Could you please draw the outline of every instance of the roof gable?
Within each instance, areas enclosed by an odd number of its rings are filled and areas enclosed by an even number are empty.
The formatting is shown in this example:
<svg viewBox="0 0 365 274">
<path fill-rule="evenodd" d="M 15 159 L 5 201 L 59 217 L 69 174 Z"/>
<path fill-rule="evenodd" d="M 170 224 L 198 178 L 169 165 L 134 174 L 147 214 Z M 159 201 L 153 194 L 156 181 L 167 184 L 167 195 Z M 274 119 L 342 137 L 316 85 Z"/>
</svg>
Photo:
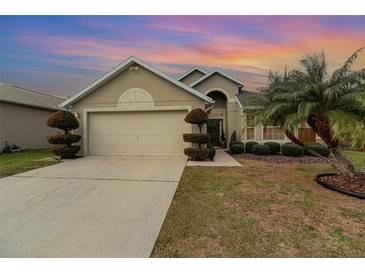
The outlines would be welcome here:
<svg viewBox="0 0 365 274">
<path fill-rule="evenodd" d="M 234 82 L 239 85 L 243 86 L 244 84 L 243 82 L 223 72 L 218 69 L 215 69 L 210 72 L 190 85 L 190 87 L 193 87 L 204 81 L 209 78 L 215 74 L 218 74 L 228 79 L 233 82 Z"/>
<path fill-rule="evenodd" d="M 203 74 L 204 75 L 208 74 L 207 73 L 207 72 L 200 68 L 196 66 L 192 68 L 187 71 L 178 77 L 177 80 L 180 81 L 185 78 L 189 75 L 196 71 L 197 71 Z"/>
<path fill-rule="evenodd" d="M 64 102 L 59 106 L 66 107 L 71 104 L 76 102 L 87 95 L 106 82 L 111 79 L 122 71 L 128 68 L 133 63 L 137 64 L 155 74 L 190 93 L 204 100 L 209 103 L 215 102 L 211 98 L 188 86 L 171 77 L 150 65 L 145 62 L 137 57 L 131 56 L 123 62 L 118 65 L 98 79 Z"/>
</svg>

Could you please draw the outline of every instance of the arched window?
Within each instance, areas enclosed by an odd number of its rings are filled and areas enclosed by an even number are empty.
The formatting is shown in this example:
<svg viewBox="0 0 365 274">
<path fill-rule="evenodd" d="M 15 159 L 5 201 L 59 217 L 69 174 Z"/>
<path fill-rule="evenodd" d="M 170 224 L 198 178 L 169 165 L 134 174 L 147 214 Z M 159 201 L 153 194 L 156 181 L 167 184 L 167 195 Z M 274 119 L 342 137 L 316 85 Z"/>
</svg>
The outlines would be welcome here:
<svg viewBox="0 0 365 274">
<path fill-rule="evenodd" d="M 117 107 L 122 108 L 128 109 L 149 108 L 154 107 L 154 102 L 152 97 L 148 92 L 143 89 L 139 88 L 133 88 L 124 92 L 120 97 L 117 104 Z"/>
</svg>

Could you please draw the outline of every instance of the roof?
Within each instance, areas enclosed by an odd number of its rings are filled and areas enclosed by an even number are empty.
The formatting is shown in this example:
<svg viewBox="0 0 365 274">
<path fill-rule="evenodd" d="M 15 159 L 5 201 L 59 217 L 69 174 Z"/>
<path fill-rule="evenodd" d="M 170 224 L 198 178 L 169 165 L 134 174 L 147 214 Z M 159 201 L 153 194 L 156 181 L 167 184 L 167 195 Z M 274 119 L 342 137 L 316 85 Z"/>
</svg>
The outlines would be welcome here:
<svg viewBox="0 0 365 274">
<path fill-rule="evenodd" d="M 257 92 L 253 92 L 245 90 L 241 90 L 241 93 L 240 93 L 235 96 L 238 103 L 243 110 L 244 107 L 247 103 L 247 98 L 253 95 L 261 95 L 261 94 Z"/>
<path fill-rule="evenodd" d="M 180 81 L 184 78 L 186 77 L 195 71 L 197 71 L 203 74 L 204 75 L 208 74 L 207 73 L 207 72 L 200 68 L 196 66 L 192 68 L 187 71 L 178 77 L 177 80 Z"/>
<path fill-rule="evenodd" d="M 60 110 L 59 104 L 61 104 L 64 100 L 64 99 L 49 95 L 30 90 L 24 88 L 3 83 L 0 83 L 0 101 L 16 104 L 39 108 L 43 109 L 56 110 Z"/>
<path fill-rule="evenodd" d="M 193 87 L 197 85 L 207 79 L 213 75 L 217 73 L 226 78 L 242 86 L 245 84 L 241 81 L 225 73 L 218 69 L 215 69 L 213 70 L 201 78 L 191 84 L 190 83 L 190 87 Z"/>
<path fill-rule="evenodd" d="M 214 100 L 207 96 L 194 89 L 171 77 L 159 70 L 148 64 L 142 60 L 134 56 L 131 56 L 98 79 L 86 87 L 76 94 L 65 101 L 59 106 L 66 107 L 75 102 L 79 100 L 90 93 L 115 76 L 122 71 L 128 68 L 133 63 L 137 64 L 144 68 L 161 77 L 173 84 L 198 97 L 204 100 L 209 103 L 214 103 Z"/>
</svg>

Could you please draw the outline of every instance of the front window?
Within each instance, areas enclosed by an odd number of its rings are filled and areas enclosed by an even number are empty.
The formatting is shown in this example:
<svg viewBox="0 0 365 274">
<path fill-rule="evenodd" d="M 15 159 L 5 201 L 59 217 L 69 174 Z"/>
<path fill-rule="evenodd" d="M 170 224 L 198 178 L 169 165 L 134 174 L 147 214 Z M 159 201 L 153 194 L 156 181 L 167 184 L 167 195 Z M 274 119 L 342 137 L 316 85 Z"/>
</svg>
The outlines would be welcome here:
<svg viewBox="0 0 365 274">
<path fill-rule="evenodd" d="M 245 125 L 246 135 L 246 140 L 254 140 L 255 138 L 255 125 L 254 121 L 255 117 L 254 115 L 246 115 L 246 121 Z"/>
<path fill-rule="evenodd" d="M 281 128 L 280 127 L 272 126 L 268 126 L 264 128 L 263 129 L 263 139 L 266 140 L 281 140 L 285 139 L 285 135 Z"/>
</svg>

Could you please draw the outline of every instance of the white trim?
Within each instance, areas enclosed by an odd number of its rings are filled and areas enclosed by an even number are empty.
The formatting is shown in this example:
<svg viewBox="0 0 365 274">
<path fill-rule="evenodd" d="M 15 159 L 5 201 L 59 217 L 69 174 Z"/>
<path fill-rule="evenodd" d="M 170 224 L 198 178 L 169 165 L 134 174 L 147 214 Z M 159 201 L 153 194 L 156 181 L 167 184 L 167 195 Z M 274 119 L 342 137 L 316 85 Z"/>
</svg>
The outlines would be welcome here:
<svg viewBox="0 0 365 274">
<path fill-rule="evenodd" d="M 241 103 L 238 99 L 236 95 L 235 97 L 235 101 L 236 100 L 241 109 L 241 114 L 242 116 L 242 112 L 243 110 L 242 111 L 243 108 L 243 107 Z"/>
<path fill-rule="evenodd" d="M 227 102 L 231 103 L 233 102 L 237 102 L 234 99 L 230 98 L 229 94 L 224 90 L 220 88 L 212 88 L 204 92 L 204 95 L 209 96 L 208 93 L 210 93 L 216 91 L 222 92 L 226 97 L 227 101 Z"/>
<path fill-rule="evenodd" d="M 192 110 L 192 106 L 169 106 L 165 107 L 155 107 L 139 109 L 124 109 L 116 107 L 100 108 L 85 108 L 83 111 L 83 118 L 82 116 L 83 124 L 82 128 L 83 130 L 82 134 L 83 144 L 83 156 L 87 156 L 88 154 L 89 147 L 88 146 L 89 141 L 88 134 L 88 113 L 97 112 L 131 112 L 152 111 L 166 111 L 181 110 L 185 110 L 188 112 Z M 191 133 L 193 129 L 193 125 L 191 125 L 190 129 Z"/>
<path fill-rule="evenodd" d="M 62 107 L 66 107 L 80 99 L 90 93 L 102 84 L 113 77 L 122 70 L 124 69 L 132 63 L 135 63 L 154 73 L 177 86 L 178 86 L 196 96 L 204 100 L 209 103 L 215 103 L 211 98 L 204 95 L 198 91 L 184 84 L 169 76 L 134 56 L 132 56 L 121 63 L 89 85 L 76 94 L 59 105 Z"/>
<path fill-rule="evenodd" d="M 181 80 L 195 71 L 198 71 L 204 74 L 205 76 L 207 73 L 207 72 L 200 68 L 196 66 L 192 68 L 187 71 L 178 77 L 177 80 L 179 81 Z"/>
<path fill-rule="evenodd" d="M 127 97 L 129 93 L 135 92 L 138 91 L 142 92 L 147 98 L 148 96 L 149 101 L 143 102 L 140 103 L 150 103 L 152 106 L 153 107 L 155 106 L 153 98 L 150 94 L 150 93 L 145 90 L 141 88 L 132 88 L 128 90 L 122 93 L 122 94 L 119 98 L 117 103 L 117 107 L 121 107 L 121 104 L 124 103 L 123 101 L 125 97 Z M 127 103 L 129 102 L 124 102 Z"/>
<path fill-rule="evenodd" d="M 218 69 L 215 69 L 213 70 L 201 78 L 191 84 L 190 83 L 190 87 L 193 87 L 200 83 L 214 74 L 217 73 L 230 80 L 242 86 L 243 88 L 244 84 L 242 81 L 241 81 L 223 72 Z"/>
</svg>

